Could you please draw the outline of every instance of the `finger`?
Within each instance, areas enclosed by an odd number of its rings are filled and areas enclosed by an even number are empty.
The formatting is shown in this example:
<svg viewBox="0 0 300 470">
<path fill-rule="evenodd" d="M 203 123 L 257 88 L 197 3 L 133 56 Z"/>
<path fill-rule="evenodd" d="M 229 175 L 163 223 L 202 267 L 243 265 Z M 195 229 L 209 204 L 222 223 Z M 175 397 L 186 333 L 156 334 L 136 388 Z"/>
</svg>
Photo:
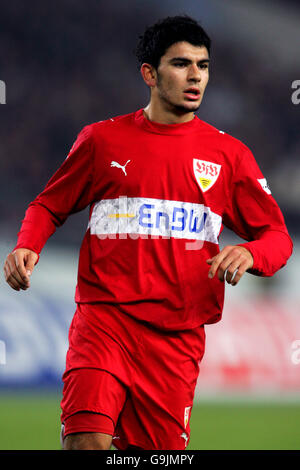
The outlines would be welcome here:
<svg viewBox="0 0 300 470">
<path fill-rule="evenodd" d="M 218 279 L 223 282 L 225 279 L 226 274 L 227 276 L 227 272 L 234 260 L 234 258 L 233 256 L 229 256 L 225 258 L 219 266 L 217 272 Z"/>
<path fill-rule="evenodd" d="M 3 267 L 5 279 L 7 281 L 9 275 L 6 261 Z"/>
<path fill-rule="evenodd" d="M 211 268 L 210 269 L 208 275 L 209 278 L 213 278 L 218 270 L 220 265 L 227 256 L 229 252 L 231 247 L 225 247 L 219 254 L 212 258 Z"/>
<path fill-rule="evenodd" d="M 4 268 L 6 282 L 15 290 L 19 291 L 20 289 L 19 285 L 18 284 L 15 279 L 11 276 L 11 274 L 7 265 L 5 265 Z"/>
<path fill-rule="evenodd" d="M 241 253 L 240 249 L 236 247 L 227 247 L 231 250 L 227 251 L 227 256 L 223 260 L 219 266 L 218 271 L 218 277 L 220 281 L 224 281 L 224 278 L 230 282 L 235 272 L 241 264 L 245 261 L 245 257 L 243 253 Z"/>
<path fill-rule="evenodd" d="M 14 252 L 13 254 L 16 267 L 18 274 L 20 278 L 23 282 L 23 284 L 28 285 L 30 280 L 25 268 L 25 259 L 24 261 L 25 256 L 22 254 L 18 252 Z"/>
<path fill-rule="evenodd" d="M 235 276 L 236 273 L 242 263 L 242 259 L 240 256 L 239 258 L 235 260 L 228 266 L 226 274 L 226 280 L 228 283 L 232 283 L 231 282 Z"/>
<path fill-rule="evenodd" d="M 7 282 L 11 288 L 17 291 L 20 291 L 20 287 L 18 287 L 13 283 L 8 280 L 7 281 Z"/>
<path fill-rule="evenodd" d="M 20 275 L 15 265 L 14 258 L 12 259 L 14 260 L 9 259 L 7 260 L 7 264 L 9 268 L 9 274 L 10 278 L 14 278 L 14 279 L 19 285 L 19 287 L 24 287 L 28 285 L 23 279 Z"/>
<path fill-rule="evenodd" d="M 9 277 L 9 280 L 15 284 L 18 287 L 23 290 L 26 290 L 29 286 L 24 284 L 21 280 L 21 283 L 14 273 L 11 273 Z"/>
<path fill-rule="evenodd" d="M 244 261 L 240 266 L 233 279 L 231 282 L 231 285 L 234 286 L 239 282 L 241 278 L 247 270 L 248 268 L 249 270 L 248 262 L 246 261 Z"/>
<path fill-rule="evenodd" d="M 229 255 L 225 257 L 219 265 L 217 269 L 217 275 L 219 280 L 223 282 L 225 277 L 225 274 L 228 269 L 233 262 L 235 261 L 236 257 L 233 253 L 230 253 Z"/>
<path fill-rule="evenodd" d="M 32 273 L 35 266 L 35 264 L 38 258 L 38 256 L 36 253 L 32 253 L 32 252 L 28 254 L 25 260 L 25 267 L 27 276 L 30 276 Z"/>
</svg>

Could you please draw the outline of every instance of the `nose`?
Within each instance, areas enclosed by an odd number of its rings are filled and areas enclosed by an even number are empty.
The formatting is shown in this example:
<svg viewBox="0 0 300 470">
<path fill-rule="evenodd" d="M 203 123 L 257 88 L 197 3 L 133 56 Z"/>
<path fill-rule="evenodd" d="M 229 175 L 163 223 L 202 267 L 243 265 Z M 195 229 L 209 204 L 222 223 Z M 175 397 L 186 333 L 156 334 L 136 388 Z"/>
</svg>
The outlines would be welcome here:
<svg viewBox="0 0 300 470">
<path fill-rule="evenodd" d="M 188 79 L 189 81 L 200 82 L 201 80 L 201 74 L 199 68 L 197 64 L 191 64 L 188 71 Z"/>
</svg>

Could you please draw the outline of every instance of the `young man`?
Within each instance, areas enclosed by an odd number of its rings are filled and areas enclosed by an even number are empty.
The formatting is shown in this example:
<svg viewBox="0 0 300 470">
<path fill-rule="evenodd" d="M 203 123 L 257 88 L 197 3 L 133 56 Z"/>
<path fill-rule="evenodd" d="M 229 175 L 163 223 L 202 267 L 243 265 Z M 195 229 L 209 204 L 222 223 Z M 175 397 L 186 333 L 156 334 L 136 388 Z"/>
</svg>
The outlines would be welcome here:
<svg viewBox="0 0 300 470">
<path fill-rule="evenodd" d="M 119 449 L 184 449 L 189 441 L 190 430 L 189 423 L 200 362 L 204 353 L 205 336 L 204 325 L 221 320 L 224 295 L 224 280 L 235 286 L 246 271 L 261 276 L 271 276 L 286 263 L 292 251 L 292 244 L 281 213 L 249 149 L 238 140 L 200 120 L 194 114 L 200 106 L 209 78 L 210 39 L 197 22 L 187 17 L 172 17 L 159 22 L 146 30 L 136 47 L 142 76 L 150 91 L 150 102 L 144 109 L 84 127 L 63 164 L 51 179 L 44 190 L 29 206 L 19 234 L 17 246 L 7 257 L 4 268 L 7 282 L 16 290 L 29 288 L 30 275 L 47 240 L 69 215 L 90 205 L 89 224 L 80 251 L 76 297 L 77 308 L 69 330 L 69 346 L 63 380 L 62 418 L 65 449 L 109 449 L 112 442 Z M 224 224 L 248 242 L 219 250 L 218 239 Z"/>
</svg>

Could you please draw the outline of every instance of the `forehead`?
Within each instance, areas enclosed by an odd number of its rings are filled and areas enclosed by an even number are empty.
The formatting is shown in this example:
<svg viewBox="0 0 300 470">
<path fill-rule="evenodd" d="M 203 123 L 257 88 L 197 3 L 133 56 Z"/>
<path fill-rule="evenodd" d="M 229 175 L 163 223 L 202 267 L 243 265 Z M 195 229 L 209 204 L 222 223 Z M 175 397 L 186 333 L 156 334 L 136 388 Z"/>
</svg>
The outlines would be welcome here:
<svg viewBox="0 0 300 470">
<path fill-rule="evenodd" d="M 170 60 L 176 57 L 180 57 L 184 58 L 198 61 L 206 59 L 209 59 L 208 49 L 204 46 L 195 46 L 187 42 L 177 42 L 172 45 L 167 49 L 165 53 L 161 58 L 161 62 Z"/>
</svg>

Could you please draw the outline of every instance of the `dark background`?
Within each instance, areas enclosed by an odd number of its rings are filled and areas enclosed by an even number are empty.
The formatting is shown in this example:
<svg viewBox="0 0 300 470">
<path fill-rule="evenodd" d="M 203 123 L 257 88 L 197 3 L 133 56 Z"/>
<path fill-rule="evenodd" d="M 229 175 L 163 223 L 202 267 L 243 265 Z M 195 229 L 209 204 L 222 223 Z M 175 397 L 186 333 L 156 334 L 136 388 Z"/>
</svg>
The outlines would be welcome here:
<svg viewBox="0 0 300 470">
<path fill-rule="evenodd" d="M 212 39 L 211 76 L 209 85 L 197 116 L 243 141 L 253 152 L 283 212 L 292 236 L 296 237 L 300 232 L 299 213 L 299 178 L 300 174 L 299 155 L 300 148 L 299 125 L 300 106 L 292 103 L 292 81 L 300 79 L 299 60 L 300 38 L 300 3 L 296 1 L 178 1 L 114 0 L 110 2 L 96 0 L 22 1 L 0 2 L 0 52 L 1 62 L 0 79 L 6 83 L 6 104 L 0 106 L 0 173 L 1 177 L 0 216 L 1 239 L 8 248 L 13 248 L 21 222 L 28 204 L 43 188 L 51 176 L 64 160 L 78 133 L 84 125 L 118 115 L 132 112 L 148 103 L 148 91 L 141 78 L 133 51 L 139 36 L 147 26 L 163 17 L 186 13 L 198 19 Z M 49 244 L 79 244 L 87 225 L 86 212 L 69 218 L 64 227 L 53 236 Z"/>
</svg>

